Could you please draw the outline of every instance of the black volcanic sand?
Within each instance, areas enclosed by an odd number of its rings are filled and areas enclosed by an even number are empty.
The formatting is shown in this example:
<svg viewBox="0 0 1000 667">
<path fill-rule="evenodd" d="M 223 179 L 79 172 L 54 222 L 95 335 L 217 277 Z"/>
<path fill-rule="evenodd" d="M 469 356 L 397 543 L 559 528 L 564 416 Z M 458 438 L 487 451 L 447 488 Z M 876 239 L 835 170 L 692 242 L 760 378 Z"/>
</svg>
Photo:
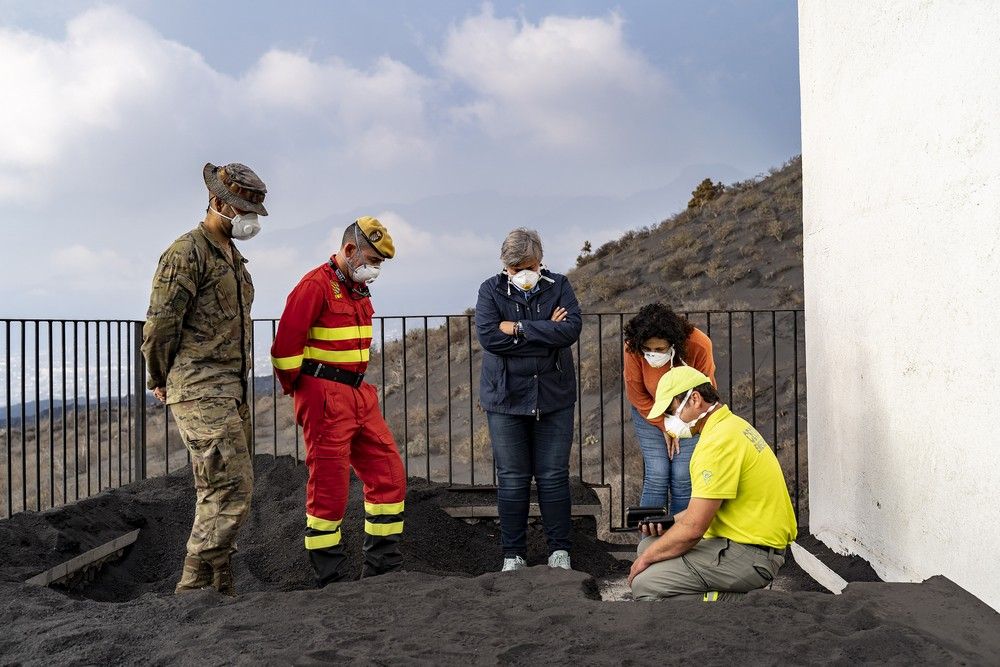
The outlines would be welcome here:
<svg viewBox="0 0 1000 667">
<path fill-rule="evenodd" d="M 189 468 L 107 492 L 71 505 L 41 513 L 22 513 L 0 523 L 0 581 L 20 581 L 138 527 L 141 531 L 137 541 L 119 562 L 103 566 L 94 582 L 71 591 L 72 595 L 103 601 L 124 601 L 148 593 L 170 594 L 179 576 L 194 509 L 194 492 Z M 255 487 L 250 516 L 240 535 L 234 566 L 238 591 L 287 591 L 314 587 L 313 574 L 303 547 L 306 468 L 291 458 L 259 455 L 254 459 Z M 406 529 L 401 546 L 406 570 L 426 573 L 474 576 L 499 569 L 501 562 L 496 522 L 469 522 L 451 517 L 440 508 L 461 503 L 463 494 L 449 491 L 445 486 L 411 478 L 408 483 Z M 594 538 L 593 520 L 581 519 L 574 521 L 572 558 L 574 567 L 598 578 L 629 569 L 607 552 L 608 546 Z M 342 538 L 354 573 L 360 573 L 364 515 L 361 483 L 353 478 Z M 548 553 L 540 526 L 529 526 L 529 564 L 545 563 Z"/>
<path fill-rule="evenodd" d="M 599 601 L 594 577 L 621 576 L 624 568 L 589 533 L 593 524 L 579 524 L 574 534 L 574 573 L 537 567 L 515 573 L 495 573 L 499 560 L 495 523 L 471 524 L 448 516 L 439 508 L 453 499 L 443 487 L 411 479 L 406 511 L 405 572 L 314 590 L 302 545 L 304 469 L 288 458 L 257 457 L 254 508 L 235 563 L 239 598 L 228 598 L 209 591 L 172 596 L 193 511 L 193 491 L 186 471 L 112 491 L 74 505 L 39 514 L 25 513 L 0 524 L 0 664 L 211 663 L 305 663 L 347 661 L 375 664 L 537 664 L 541 663 L 628 664 L 692 661 L 707 664 L 797 662 L 990 663 L 1000 654 L 1000 615 L 944 578 L 936 577 L 922 584 L 851 583 L 842 596 L 811 592 L 756 591 L 739 603 L 666 602 L 657 604 Z M 138 526 L 140 539 L 118 563 L 105 566 L 96 580 L 77 592 L 23 585 L 24 578 Z M 362 530 L 360 488 L 353 489 L 345 540 L 358 568 Z M 530 561 L 544 563 L 544 542 L 538 529 L 532 529 Z"/>
</svg>

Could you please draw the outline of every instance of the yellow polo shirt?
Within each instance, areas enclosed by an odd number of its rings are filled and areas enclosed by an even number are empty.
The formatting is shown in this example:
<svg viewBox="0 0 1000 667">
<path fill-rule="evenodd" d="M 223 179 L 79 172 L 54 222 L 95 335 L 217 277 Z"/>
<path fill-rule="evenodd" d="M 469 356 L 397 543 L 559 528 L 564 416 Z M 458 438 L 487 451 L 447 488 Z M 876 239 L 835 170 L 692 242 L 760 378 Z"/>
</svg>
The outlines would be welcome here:
<svg viewBox="0 0 1000 667">
<path fill-rule="evenodd" d="M 797 525 L 787 487 L 777 458 L 760 434 L 745 420 L 733 414 L 726 405 L 718 408 L 708 417 L 690 462 L 693 498 L 724 499 L 704 537 L 725 537 L 737 542 L 784 548 L 797 538 Z"/>
</svg>

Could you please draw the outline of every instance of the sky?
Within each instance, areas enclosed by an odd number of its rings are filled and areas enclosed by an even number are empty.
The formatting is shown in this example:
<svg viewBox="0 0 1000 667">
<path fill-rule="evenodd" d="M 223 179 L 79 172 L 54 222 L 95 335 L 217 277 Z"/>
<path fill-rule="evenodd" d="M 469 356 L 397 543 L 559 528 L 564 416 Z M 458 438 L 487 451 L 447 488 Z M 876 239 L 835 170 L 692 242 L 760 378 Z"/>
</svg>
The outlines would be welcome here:
<svg viewBox="0 0 1000 667">
<path fill-rule="evenodd" d="M 0 317 L 143 318 L 158 256 L 172 241 L 202 220 L 208 196 L 201 175 L 204 163 L 244 162 L 267 182 L 269 214 L 258 237 L 241 244 L 257 289 L 254 317 L 278 317 L 286 295 L 300 277 L 336 250 L 343 228 L 361 214 L 378 215 L 394 237 L 397 253 L 373 287 L 375 309 L 382 315 L 459 313 L 474 304 L 478 283 L 499 269 L 499 247 L 508 230 L 522 225 L 540 230 L 548 268 L 564 273 L 588 239 L 595 247 L 629 229 L 656 223 L 681 209 L 697 182 L 706 176 L 729 182 L 758 174 L 800 152 L 797 21 L 795 0 L 735 0 L 511 3 L 368 1 L 259 3 L 185 0 L 0 2 Z"/>
</svg>

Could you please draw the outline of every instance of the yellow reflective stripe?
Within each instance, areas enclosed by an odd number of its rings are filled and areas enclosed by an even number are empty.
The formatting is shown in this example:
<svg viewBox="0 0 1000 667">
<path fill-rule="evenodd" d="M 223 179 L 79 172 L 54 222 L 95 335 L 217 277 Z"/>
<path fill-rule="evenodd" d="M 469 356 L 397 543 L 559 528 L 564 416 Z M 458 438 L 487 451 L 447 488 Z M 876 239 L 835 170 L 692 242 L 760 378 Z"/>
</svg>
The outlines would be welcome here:
<svg viewBox="0 0 1000 667">
<path fill-rule="evenodd" d="M 712 601 L 713 602 L 718 600 L 719 592 L 715 591 L 705 593 L 703 597 L 703 601 L 706 602 Z"/>
<path fill-rule="evenodd" d="M 321 327 L 313 327 L 309 329 L 309 338 L 314 340 L 335 341 L 340 341 L 367 338 L 371 338 L 373 331 L 372 326 L 354 326 L 337 327 L 333 328 Z"/>
<path fill-rule="evenodd" d="M 292 370 L 301 366 L 303 359 L 303 355 L 301 355 L 279 358 L 271 356 L 272 364 L 277 370 Z"/>
<path fill-rule="evenodd" d="M 364 504 L 366 513 L 368 514 L 377 516 L 399 514 L 404 511 L 404 502 L 382 504 L 370 503 L 366 501 Z"/>
<path fill-rule="evenodd" d="M 385 536 L 399 534 L 403 532 L 404 521 L 380 524 L 371 522 L 366 520 L 364 524 L 364 529 L 366 533 L 375 536 Z"/>
<path fill-rule="evenodd" d="M 304 538 L 305 548 L 310 550 L 326 548 L 338 545 L 341 540 L 341 530 L 336 532 L 324 535 L 312 536 L 307 536 Z"/>
<path fill-rule="evenodd" d="M 304 351 L 304 357 L 321 361 L 337 363 L 344 363 L 365 362 L 369 361 L 370 352 L 368 348 L 361 350 L 332 351 L 311 347 L 306 347 Z"/>
<path fill-rule="evenodd" d="M 338 530 L 343 520 L 334 520 L 336 521 L 327 520 L 307 514 L 307 527 L 318 530 L 325 531 L 334 531 Z"/>
</svg>

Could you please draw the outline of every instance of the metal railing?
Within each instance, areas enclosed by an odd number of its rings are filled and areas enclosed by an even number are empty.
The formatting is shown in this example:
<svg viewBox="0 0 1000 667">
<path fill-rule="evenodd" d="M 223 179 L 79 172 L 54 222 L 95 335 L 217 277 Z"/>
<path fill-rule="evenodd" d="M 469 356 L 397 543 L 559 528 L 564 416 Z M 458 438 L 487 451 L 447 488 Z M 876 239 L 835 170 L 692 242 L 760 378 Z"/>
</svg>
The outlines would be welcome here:
<svg viewBox="0 0 1000 667">
<path fill-rule="evenodd" d="M 146 391 L 145 365 L 140 350 L 143 322 L 124 320 L 0 319 L 3 355 L 2 409 L 3 443 L 0 516 L 57 506 L 141 479 L 172 472 L 190 460 L 166 409 Z M 382 411 L 396 436 L 408 475 L 458 486 L 495 486 L 496 479 L 486 420 L 478 405 L 479 347 L 471 314 L 376 317 L 371 359 L 366 379 L 378 389 Z M 686 316 L 713 340 L 718 390 L 733 410 L 753 423 L 779 455 L 800 519 L 805 478 L 804 341 L 801 310 L 690 311 Z M 623 326 L 631 313 L 590 313 L 583 316 L 584 327 L 574 350 L 578 389 L 571 473 L 610 494 L 609 529 L 621 528 L 625 506 L 638 503 L 643 473 L 641 453 L 635 441 L 622 373 L 624 358 Z M 255 453 L 292 456 L 300 462 L 304 449 L 289 397 L 283 396 L 270 368 L 269 348 L 276 330 L 276 319 L 254 320 L 254 378 L 249 387 Z"/>
</svg>

